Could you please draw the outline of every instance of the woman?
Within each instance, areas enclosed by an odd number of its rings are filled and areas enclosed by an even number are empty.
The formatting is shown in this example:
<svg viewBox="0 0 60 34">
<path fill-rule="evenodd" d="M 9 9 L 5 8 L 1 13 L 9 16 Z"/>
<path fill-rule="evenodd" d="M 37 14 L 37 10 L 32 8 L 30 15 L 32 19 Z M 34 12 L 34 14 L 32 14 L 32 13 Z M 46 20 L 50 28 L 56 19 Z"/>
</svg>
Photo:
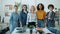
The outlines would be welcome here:
<svg viewBox="0 0 60 34">
<path fill-rule="evenodd" d="M 27 26 L 32 25 L 36 26 L 36 22 L 37 22 L 36 16 L 35 7 L 33 6 L 31 6 L 30 11 L 27 16 L 27 22 L 29 25 Z"/>
<path fill-rule="evenodd" d="M 36 14 L 37 18 L 37 23 L 38 27 L 43 28 L 44 26 L 44 22 L 46 14 L 46 12 L 44 10 L 44 5 L 41 3 L 40 2 L 37 6 L 37 10 Z M 42 34 L 41 30 L 39 33 Z"/>
<path fill-rule="evenodd" d="M 26 31 L 26 27 L 27 17 L 28 12 L 27 9 L 27 5 L 23 5 L 22 7 L 22 11 L 20 13 L 20 18 L 21 24 L 24 29 L 24 33 Z"/>
<path fill-rule="evenodd" d="M 33 6 L 31 6 L 30 11 L 27 16 L 27 19 L 28 27 L 32 26 L 32 28 L 30 30 L 30 34 L 32 34 L 33 31 L 32 30 L 33 26 L 36 27 L 36 21 L 37 23 L 36 16 L 35 7 Z"/>
<path fill-rule="evenodd" d="M 54 7 L 54 5 L 50 4 L 48 6 L 49 11 L 46 16 L 48 17 L 46 17 L 47 19 L 47 27 L 54 27 L 55 25 L 55 19 L 54 21 L 55 16 L 55 12 L 53 11 Z"/>
<path fill-rule="evenodd" d="M 16 5 L 14 6 L 15 10 L 11 15 L 10 22 L 10 33 L 12 33 L 15 28 L 18 27 L 19 19 L 18 11 L 18 7 Z"/>
</svg>

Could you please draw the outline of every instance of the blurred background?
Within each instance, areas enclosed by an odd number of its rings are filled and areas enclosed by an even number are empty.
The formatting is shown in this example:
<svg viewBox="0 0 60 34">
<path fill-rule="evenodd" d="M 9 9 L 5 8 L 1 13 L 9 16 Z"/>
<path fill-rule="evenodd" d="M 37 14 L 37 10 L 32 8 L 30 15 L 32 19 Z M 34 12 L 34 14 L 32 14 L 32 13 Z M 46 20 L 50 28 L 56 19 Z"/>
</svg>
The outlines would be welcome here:
<svg viewBox="0 0 60 34">
<path fill-rule="evenodd" d="M 55 14 L 56 12 L 55 23 L 56 29 L 60 30 L 59 27 L 60 29 L 60 3 L 59 5 L 60 1 L 60 0 L 0 0 L 0 32 L 5 29 L 7 30 L 5 33 L 8 34 L 9 33 L 8 30 L 9 31 L 8 26 L 9 28 L 9 21 L 11 13 L 14 11 L 14 5 L 18 5 L 19 9 L 19 11 L 21 11 L 21 7 L 24 3 L 25 4 L 28 6 L 28 11 L 31 5 L 34 5 L 36 8 L 37 4 L 42 3 L 43 3 L 45 7 L 45 11 L 48 12 L 48 8 L 47 8 L 49 4 L 53 4 L 55 8 L 54 9 Z"/>
</svg>

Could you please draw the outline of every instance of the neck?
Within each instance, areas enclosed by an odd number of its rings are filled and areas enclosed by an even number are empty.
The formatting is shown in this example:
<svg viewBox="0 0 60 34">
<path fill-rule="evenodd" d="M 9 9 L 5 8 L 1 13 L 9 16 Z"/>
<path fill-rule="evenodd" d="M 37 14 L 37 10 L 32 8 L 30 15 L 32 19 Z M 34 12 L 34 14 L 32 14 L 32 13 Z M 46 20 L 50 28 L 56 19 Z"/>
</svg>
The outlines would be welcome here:
<svg viewBox="0 0 60 34">
<path fill-rule="evenodd" d="M 34 11 L 30 12 L 33 13 L 34 13 Z"/>
<path fill-rule="evenodd" d="M 14 12 L 17 13 L 17 11 Z"/>
<path fill-rule="evenodd" d="M 41 11 L 41 10 L 40 9 L 40 11 Z"/>
<path fill-rule="evenodd" d="M 26 11 L 25 9 L 24 11 Z"/>
<path fill-rule="evenodd" d="M 54 10 L 49 10 L 52 11 Z"/>
<path fill-rule="evenodd" d="M 17 9 L 15 12 L 17 13 Z"/>
<path fill-rule="evenodd" d="M 15 10 L 16 13 L 18 10 Z"/>
</svg>

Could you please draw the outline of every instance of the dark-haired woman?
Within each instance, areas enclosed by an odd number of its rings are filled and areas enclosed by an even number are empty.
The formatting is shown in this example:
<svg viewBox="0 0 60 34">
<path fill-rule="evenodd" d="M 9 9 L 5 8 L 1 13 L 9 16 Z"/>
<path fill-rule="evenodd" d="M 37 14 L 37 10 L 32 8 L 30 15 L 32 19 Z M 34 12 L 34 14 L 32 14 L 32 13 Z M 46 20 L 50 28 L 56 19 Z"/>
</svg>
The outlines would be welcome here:
<svg viewBox="0 0 60 34">
<path fill-rule="evenodd" d="M 54 21 L 55 16 L 55 12 L 53 11 L 54 7 L 54 5 L 53 4 L 49 4 L 48 7 L 49 11 L 46 16 L 47 16 L 47 27 L 54 27 L 55 25 L 55 19 Z"/>
<path fill-rule="evenodd" d="M 44 26 L 44 22 L 46 14 L 46 12 L 44 10 L 44 5 L 41 3 L 40 2 L 37 6 L 37 10 L 36 14 L 37 18 L 37 24 L 39 28 L 43 28 Z M 42 31 L 39 31 L 40 34 L 42 34 Z"/>
<path fill-rule="evenodd" d="M 27 5 L 23 5 L 22 7 L 22 11 L 20 13 L 20 24 L 21 22 L 23 29 L 24 27 L 24 33 L 26 30 L 26 26 L 27 16 L 28 12 L 27 9 Z"/>
</svg>

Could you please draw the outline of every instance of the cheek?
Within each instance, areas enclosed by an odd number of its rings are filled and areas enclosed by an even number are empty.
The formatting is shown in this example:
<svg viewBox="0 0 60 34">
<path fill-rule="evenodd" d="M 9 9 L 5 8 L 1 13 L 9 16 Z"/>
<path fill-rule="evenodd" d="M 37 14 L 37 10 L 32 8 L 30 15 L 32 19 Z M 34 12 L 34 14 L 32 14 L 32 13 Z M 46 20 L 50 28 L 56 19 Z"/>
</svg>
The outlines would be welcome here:
<svg viewBox="0 0 60 34">
<path fill-rule="evenodd" d="M 26 10 L 26 7 L 25 8 Z"/>
<path fill-rule="evenodd" d="M 39 8 L 41 9 L 43 7 L 40 6 Z"/>
</svg>

